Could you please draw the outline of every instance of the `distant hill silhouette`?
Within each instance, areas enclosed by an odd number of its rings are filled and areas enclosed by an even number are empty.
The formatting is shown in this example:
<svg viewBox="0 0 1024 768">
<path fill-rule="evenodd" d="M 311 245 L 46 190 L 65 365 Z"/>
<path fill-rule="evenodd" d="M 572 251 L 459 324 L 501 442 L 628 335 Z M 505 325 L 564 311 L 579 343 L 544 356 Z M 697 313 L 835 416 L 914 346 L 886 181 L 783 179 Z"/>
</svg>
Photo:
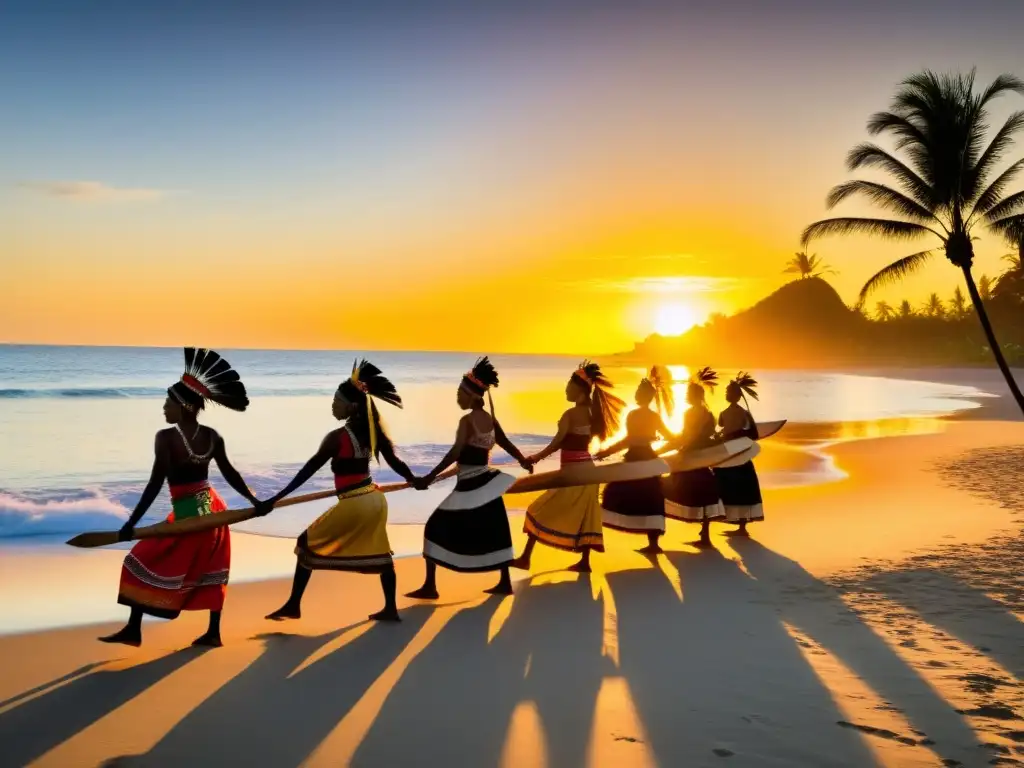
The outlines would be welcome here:
<svg viewBox="0 0 1024 768">
<path fill-rule="evenodd" d="M 872 320 L 846 305 L 832 286 L 820 277 L 792 281 L 751 307 L 729 317 L 718 316 L 678 337 L 651 336 L 620 357 L 636 362 L 695 365 L 707 364 L 730 368 L 834 368 L 838 366 L 990 363 L 977 320 L 971 312 L 958 319 L 916 316 L 883 322 Z M 998 328 L 1008 341 L 1019 343 L 1014 328 Z"/>
</svg>

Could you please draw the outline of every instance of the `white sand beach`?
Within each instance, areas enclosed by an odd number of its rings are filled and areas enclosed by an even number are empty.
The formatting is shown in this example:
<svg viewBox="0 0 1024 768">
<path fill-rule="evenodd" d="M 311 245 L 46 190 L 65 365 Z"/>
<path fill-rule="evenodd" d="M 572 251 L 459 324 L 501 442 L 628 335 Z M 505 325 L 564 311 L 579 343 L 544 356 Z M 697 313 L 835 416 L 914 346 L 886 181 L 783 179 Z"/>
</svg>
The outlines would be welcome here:
<svg viewBox="0 0 1024 768">
<path fill-rule="evenodd" d="M 711 552 L 688 546 L 696 531 L 671 522 L 664 555 L 652 562 L 631 551 L 640 541 L 613 533 L 590 578 L 561 571 L 571 556 L 538 551 L 533 573 L 518 578 L 513 598 L 486 597 L 480 592 L 494 577 L 441 574 L 438 605 L 399 600 L 405 622 L 394 627 L 364 621 L 381 599 L 375 577 L 319 573 L 313 579 L 300 621 L 280 625 L 262 619 L 288 592 L 284 579 L 232 586 L 224 622 L 225 648 L 203 652 L 187 646 L 202 631 L 205 615 L 148 624 L 142 650 L 104 646 L 93 639 L 113 624 L 0 637 L 0 765 L 530 766 L 971 766 L 1024 763 L 1024 579 L 1020 571 L 1024 514 L 1024 424 L 977 420 L 946 422 L 940 433 L 841 443 L 828 450 L 847 478 L 823 485 L 775 490 L 766 495 L 767 522 L 753 526 L 750 541 L 716 534 Z M 423 573 L 420 559 L 404 559 L 398 563 L 399 589 L 414 587 Z"/>
</svg>

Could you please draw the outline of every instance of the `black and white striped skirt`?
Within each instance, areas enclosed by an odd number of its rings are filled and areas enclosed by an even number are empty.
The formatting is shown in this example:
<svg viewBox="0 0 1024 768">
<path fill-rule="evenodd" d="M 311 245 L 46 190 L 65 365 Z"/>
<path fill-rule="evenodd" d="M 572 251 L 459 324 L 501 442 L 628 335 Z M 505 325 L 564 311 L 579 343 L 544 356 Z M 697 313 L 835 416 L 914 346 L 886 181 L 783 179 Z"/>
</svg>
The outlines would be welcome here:
<svg viewBox="0 0 1024 768">
<path fill-rule="evenodd" d="M 456 487 L 431 515 L 426 524 L 424 532 L 424 558 L 453 571 L 472 572 L 497 570 L 509 565 L 513 558 L 511 531 L 502 495 L 516 479 L 512 476 L 486 466 L 460 466 Z"/>
</svg>

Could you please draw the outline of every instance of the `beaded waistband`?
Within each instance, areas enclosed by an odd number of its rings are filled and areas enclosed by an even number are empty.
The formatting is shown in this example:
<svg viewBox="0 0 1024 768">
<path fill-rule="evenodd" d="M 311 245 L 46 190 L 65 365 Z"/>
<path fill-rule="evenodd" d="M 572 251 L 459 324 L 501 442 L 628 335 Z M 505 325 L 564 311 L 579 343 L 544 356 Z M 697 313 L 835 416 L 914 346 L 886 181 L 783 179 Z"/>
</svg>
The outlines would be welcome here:
<svg viewBox="0 0 1024 768">
<path fill-rule="evenodd" d="M 169 486 L 170 496 L 173 501 L 197 495 L 202 492 L 210 489 L 209 479 L 192 483 L 178 484 Z"/>
</svg>

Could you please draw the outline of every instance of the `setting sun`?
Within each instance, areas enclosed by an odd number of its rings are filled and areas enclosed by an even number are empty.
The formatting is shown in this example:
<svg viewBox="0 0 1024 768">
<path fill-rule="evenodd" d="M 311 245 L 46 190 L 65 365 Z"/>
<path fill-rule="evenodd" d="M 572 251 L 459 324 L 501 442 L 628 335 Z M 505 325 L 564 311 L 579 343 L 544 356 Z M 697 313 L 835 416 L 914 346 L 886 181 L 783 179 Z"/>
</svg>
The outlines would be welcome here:
<svg viewBox="0 0 1024 768">
<path fill-rule="evenodd" d="M 662 305 L 658 310 L 655 319 L 655 331 L 659 334 L 665 336 L 680 335 L 698 323 L 696 314 L 691 307 L 682 303 L 674 302 Z"/>
</svg>

